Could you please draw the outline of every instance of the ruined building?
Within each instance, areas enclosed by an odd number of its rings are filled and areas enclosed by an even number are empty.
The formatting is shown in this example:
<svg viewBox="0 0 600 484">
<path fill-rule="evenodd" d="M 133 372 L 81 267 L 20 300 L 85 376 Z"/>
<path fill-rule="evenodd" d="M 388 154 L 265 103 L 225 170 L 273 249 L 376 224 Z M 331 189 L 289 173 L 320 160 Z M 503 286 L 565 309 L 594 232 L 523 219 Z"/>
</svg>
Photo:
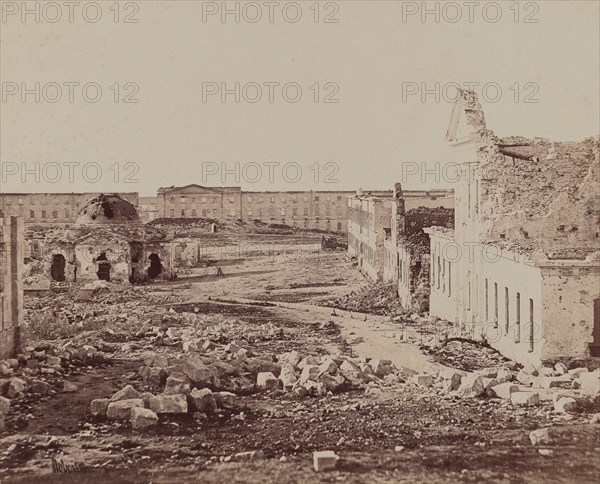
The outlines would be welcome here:
<svg viewBox="0 0 600 484">
<path fill-rule="evenodd" d="M 460 172 L 455 190 L 456 198 L 455 230 L 434 227 L 426 230 L 431 238 L 431 314 L 457 322 L 466 333 L 484 338 L 505 355 L 522 363 L 538 365 L 543 361 L 571 357 L 600 357 L 600 291 L 599 222 L 600 218 L 599 173 L 599 137 L 588 138 L 578 142 L 551 142 L 545 139 L 499 138 L 487 128 L 483 111 L 476 94 L 464 91 L 456 102 L 446 138 Z"/>
<path fill-rule="evenodd" d="M 0 218 L 0 359 L 9 357 L 20 343 L 20 331 L 23 314 L 23 288 L 22 284 L 23 258 L 23 223 L 21 219 L 16 217 Z"/>
<path fill-rule="evenodd" d="M 86 193 L 0 193 L 0 217 L 16 216 L 21 217 L 25 225 L 40 225 L 45 224 L 55 226 L 64 226 L 75 223 L 82 207 L 90 200 L 100 195 L 100 193 L 84 192 Z M 134 192 L 119 193 L 120 197 L 126 200 L 134 206 L 138 207 L 138 193 Z"/>
<path fill-rule="evenodd" d="M 408 308 L 412 305 L 408 302 L 408 287 L 412 288 L 414 284 L 409 284 L 408 267 L 412 264 L 414 268 L 420 265 L 419 247 L 425 244 L 427 250 L 420 250 L 421 253 L 428 253 L 428 239 L 422 231 L 423 224 L 448 224 L 452 216 L 454 201 L 452 190 L 408 191 L 402 191 L 398 183 L 392 196 L 386 197 L 358 194 L 354 197 L 348 199 L 348 254 L 357 259 L 359 268 L 373 280 L 399 281 L 399 294 L 406 299 Z"/>
<path fill-rule="evenodd" d="M 430 270 L 430 240 L 424 229 L 431 226 L 453 227 L 454 219 L 454 209 L 449 207 L 426 207 L 422 206 L 406 210 L 406 203 L 400 183 L 395 183 L 394 196 L 392 207 L 391 226 L 390 233 L 384 243 L 384 268 L 383 277 L 385 281 L 392 281 L 397 285 L 399 298 L 402 306 L 416 312 L 424 312 L 429 310 L 430 282 L 429 278 Z"/>
<path fill-rule="evenodd" d="M 63 283 L 67 284 L 100 280 L 112 281 L 120 283 L 136 283 L 156 279 L 169 279 L 173 277 L 173 243 L 163 232 L 142 224 L 136 209 L 131 203 L 117 195 L 106 195 L 100 194 L 82 207 L 75 225 L 65 228 L 50 228 L 43 226 L 30 227 L 26 232 L 27 246 L 25 262 L 25 284 L 27 289 L 47 289 L 53 283 Z"/>
</svg>

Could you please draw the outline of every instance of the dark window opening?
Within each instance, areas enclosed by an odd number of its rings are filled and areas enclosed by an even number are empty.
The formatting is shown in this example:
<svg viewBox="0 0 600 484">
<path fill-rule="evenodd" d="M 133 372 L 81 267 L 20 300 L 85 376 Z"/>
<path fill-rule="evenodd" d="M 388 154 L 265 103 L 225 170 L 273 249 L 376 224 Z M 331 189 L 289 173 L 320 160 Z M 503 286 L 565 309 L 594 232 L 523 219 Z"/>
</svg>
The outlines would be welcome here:
<svg viewBox="0 0 600 484">
<path fill-rule="evenodd" d="M 593 301 L 593 330 L 592 334 L 593 338 L 593 342 L 589 344 L 590 356 L 595 357 L 600 357 L 600 298 L 598 298 Z"/>
<path fill-rule="evenodd" d="M 105 252 L 102 252 L 96 259 L 95 261 L 98 265 L 97 275 L 100 280 L 110 281 L 110 273 L 111 265 L 106 256 Z"/>
<path fill-rule="evenodd" d="M 148 276 L 150 279 L 154 279 L 160 275 L 163 269 L 162 264 L 160 258 L 157 254 L 154 253 L 149 256 L 150 263 L 150 267 L 148 269 Z"/>
<path fill-rule="evenodd" d="M 61 282 L 65 282 L 65 270 L 66 262 L 65 257 L 61 254 L 54 254 L 51 267 L 51 276 L 54 281 Z"/>
</svg>

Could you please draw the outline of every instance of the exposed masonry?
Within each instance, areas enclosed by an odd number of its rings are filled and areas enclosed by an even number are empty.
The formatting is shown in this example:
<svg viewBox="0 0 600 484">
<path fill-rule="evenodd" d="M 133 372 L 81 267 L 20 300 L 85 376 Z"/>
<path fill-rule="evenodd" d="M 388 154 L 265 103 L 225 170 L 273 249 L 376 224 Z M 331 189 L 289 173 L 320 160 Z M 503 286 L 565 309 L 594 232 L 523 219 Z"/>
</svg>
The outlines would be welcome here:
<svg viewBox="0 0 600 484">
<path fill-rule="evenodd" d="M 477 152 L 477 160 L 480 164 L 480 218 L 482 225 L 482 241 L 508 245 L 511 241 L 523 250 L 541 253 L 551 259 L 584 258 L 591 253 L 599 250 L 600 196 L 600 136 L 590 137 L 578 142 L 553 142 L 541 138 L 529 139 L 521 137 L 498 138 L 486 127 L 484 114 L 476 96 L 468 92 L 463 92 L 464 110 L 467 122 L 475 131 Z"/>
<path fill-rule="evenodd" d="M 406 308 L 418 312 L 429 311 L 430 277 L 430 245 L 429 236 L 422 230 L 426 227 L 437 226 L 452 228 L 454 223 L 454 209 L 442 207 L 420 207 L 407 210 L 402 188 L 400 183 L 396 183 L 394 189 L 394 206 L 392 218 L 392 228 L 390 232 L 390 241 L 386 243 L 386 251 L 384 275 L 385 280 L 391 280 L 398 284 L 398 293 L 402 303 Z"/>
<path fill-rule="evenodd" d="M 112 281 L 120 283 L 136 283 L 154 279 L 169 279 L 174 276 L 173 263 L 174 246 L 170 237 L 160 230 L 141 224 L 137 212 L 132 204 L 117 195 L 105 195 L 101 194 L 87 203 L 82 209 L 75 225 L 64 228 L 50 228 L 43 226 L 31 226 L 27 232 L 27 248 L 25 256 L 25 284 L 28 289 L 49 289 L 55 282 L 68 284 L 101 280 Z"/>
<path fill-rule="evenodd" d="M 23 315 L 23 288 L 22 283 L 23 259 L 22 250 L 24 237 L 22 221 L 16 217 L 12 217 L 4 219 L 0 218 L 0 359 L 9 357 L 20 344 L 20 331 Z"/>
</svg>

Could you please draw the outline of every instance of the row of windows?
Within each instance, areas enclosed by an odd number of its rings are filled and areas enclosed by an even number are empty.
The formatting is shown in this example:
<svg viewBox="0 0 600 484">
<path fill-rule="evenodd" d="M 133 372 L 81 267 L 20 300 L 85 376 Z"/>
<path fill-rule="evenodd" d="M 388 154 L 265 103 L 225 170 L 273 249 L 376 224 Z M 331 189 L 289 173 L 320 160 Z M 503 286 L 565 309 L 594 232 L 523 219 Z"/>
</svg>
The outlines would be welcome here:
<svg viewBox="0 0 600 484">
<path fill-rule="evenodd" d="M 431 273 L 431 286 L 436 288 L 444 294 L 446 293 L 449 298 L 452 294 L 452 266 L 450 262 L 440 258 L 440 256 L 432 255 L 430 271 Z"/>
<path fill-rule="evenodd" d="M 504 313 L 503 311 L 504 332 L 507 336 L 510 330 L 511 311 L 513 311 L 515 325 L 514 326 L 514 339 L 517 344 L 521 341 L 521 324 L 522 320 L 521 313 L 521 296 L 520 292 L 516 292 L 514 302 L 511 304 L 510 292 L 508 287 L 504 287 Z M 534 349 L 535 332 L 534 323 L 534 303 L 533 299 L 529 299 L 529 340 L 530 352 Z M 498 283 L 494 282 L 494 292 L 493 296 L 494 308 L 494 319 L 495 327 L 499 326 L 499 292 Z M 485 313 L 486 321 L 490 321 L 489 312 L 489 288 L 490 284 L 487 278 L 485 280 Z"/>
<path fill-rule="evenodd" d="M 218 197 L 200 197 L 197 199 L 203 203 L 218 203 Z M 264 202 L 264 196 L 257 196 L 254 201 Z M 183 196 L 180 199 L 180 203 L 187 203 L 188 201 L 187 197 Z M 231 203 L 235 203 L 237 197 L 228 197 L 228 201 Z M 246 200 L 250 203 L 253 201 L 253 197 L 250 195 L 246 196 Z M 270 202 L 275 204 L 276 200 L 276 196 L 270 196 Z M 297 196 L 293 195 L 290 199 L 294 202 L 298 202 Z M 342 202 L 343 200 L 342 196 L 337 196 L 336 199 L 337 202 Z M 315 196 L 314 199 L 315 203 L 320 201 L 320 196 Z M 309 202 L 309 197 L 304 195 L 303 200 L 305 202 Z M 286 197 L 280 197 L 280 201 L 285 203 L 287 199 Z M 175 202 L 175 197 L 169 197 L 169 202 Z M 191 203 L 196 203 L 196 197 L 191 197 Z"/>
<path fill-rule="evenodd" d="M 54 219 L 58 219 L 58 214 L 59 214 L 58 210 L 55 210 L 51 212 L 51 218 Z M 34 210 L 30 210 L 29 213 L 29 218 L 31 219 L 35 219 L 36 217 L 36 213 Z M 64 214 L 64 218 L 69 219 L 71 218 L 70 211 L 67 209 L 65 209 Z M 46 210 L 42 210 L 41 213 L 41 217 L 42 219 L 46 219 L 48 218 Z"/>
</svg>

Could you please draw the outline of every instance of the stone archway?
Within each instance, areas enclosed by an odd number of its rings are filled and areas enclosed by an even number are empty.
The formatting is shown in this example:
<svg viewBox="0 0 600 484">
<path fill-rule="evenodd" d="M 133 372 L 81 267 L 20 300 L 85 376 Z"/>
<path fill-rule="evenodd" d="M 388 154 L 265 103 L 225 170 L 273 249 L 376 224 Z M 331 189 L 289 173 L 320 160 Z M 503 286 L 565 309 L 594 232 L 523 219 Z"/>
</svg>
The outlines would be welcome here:
<svg viewBox="0 0 600 484">
<path fill-rule="evenodd" d="M 65 273 L 66 261 L 65 257 L 61 254 L 54 254 L 53 256 L 51 268 L 51 278 L 55 281 L 60 282 L 64 282 L 66 278 L 65 277 Z"/>
<path fill-rule="evenodd" d="M 100 280 L 110 281 L 110 275 L 111 265 L 107 258 L 106 253 L 102 252 L 95 260 L 97 264 L 97 270 L 96 274 Z"/>
<path fill-rule="evenodd" d="M 160 275 L 163 271 L 163 267 L 159 255 L 155 253 L 149 255 L 150 265 L 147 272 L 149 279 L 154 279 Z"/>
</svg>

